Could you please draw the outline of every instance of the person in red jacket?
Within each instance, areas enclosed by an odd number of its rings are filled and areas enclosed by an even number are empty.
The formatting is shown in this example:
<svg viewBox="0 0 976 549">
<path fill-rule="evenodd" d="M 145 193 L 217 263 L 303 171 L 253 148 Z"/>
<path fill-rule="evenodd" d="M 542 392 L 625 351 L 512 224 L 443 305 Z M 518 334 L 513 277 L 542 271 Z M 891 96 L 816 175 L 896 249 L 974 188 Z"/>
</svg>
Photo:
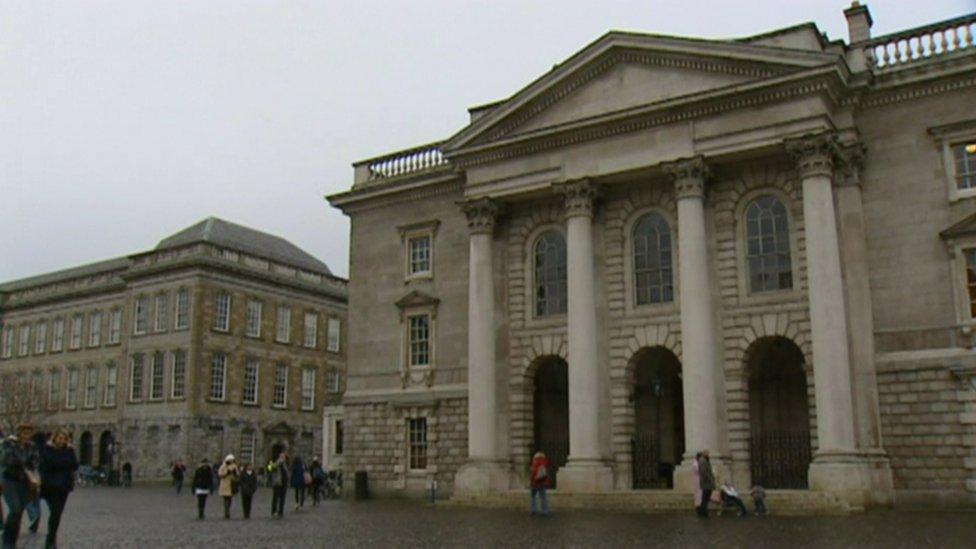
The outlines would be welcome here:
<svg viewBox="0 0 976 549">
<path fill-rule="evenodd" d="M 541 516 L 549 516 L 550 512 L 546 491 L 551 484 L 550 478 L 551 472 L 549 461 L 543 452 L 539 451 L 535 453 L 531 464 L 530 473 L 531 496 L 530 501 L 530 515 L 537 515 L 536 496 L 538 494 L 541 501 Z"/>
</svg>

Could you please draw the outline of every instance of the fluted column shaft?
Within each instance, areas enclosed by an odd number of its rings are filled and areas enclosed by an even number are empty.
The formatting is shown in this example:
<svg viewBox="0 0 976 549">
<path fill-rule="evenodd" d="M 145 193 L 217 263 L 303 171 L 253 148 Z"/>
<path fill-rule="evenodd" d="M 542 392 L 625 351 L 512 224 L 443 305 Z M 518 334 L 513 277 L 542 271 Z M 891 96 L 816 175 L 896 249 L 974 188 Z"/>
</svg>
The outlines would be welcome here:
<svg viewBox="0 0 976 549">
<path fill-rule="evenodd" d="M 486 199 L 464 204 L 463 208 L 468 218 L 470 231 L 469 246 L 468 369 L 468 449 L 469 459 L 490 461 L 499 459 L 497 444 L 496 363 L 494 315 L 494 277 L 492 244 L 494 227 L 498 209 L 494 203 Z"/>
<path fill-rule="evenodd" d="M 839 243 L 832 187 L 834 162 L 838 151 L 835 139 L 830 132 L 787 142 L 787 149 L 796 161 L 802 185 L 807 261 L 808 293 L 811 322 L 813 361 L 819 447 L 817 455 L 852 454 L 855 446 L 850 360 Z"/>
<path fill-rule="evenodd" d="M 712 284 L 712 271 L 708 261 L 705 213 L 704 209 L 705 181 L 708 175 L 707 167 L 701 157 L 666 164 L 662 168 L 673 178 L 677 199 L 678 223 L 680 316 L 682 340 L 682 384 L 684 399 L 686 457 L 705 449 L 721 453 L 721 428 L 717 394 L 721 365 L 717 344 L 717 322 L 714 307 Z"/>
</svg>

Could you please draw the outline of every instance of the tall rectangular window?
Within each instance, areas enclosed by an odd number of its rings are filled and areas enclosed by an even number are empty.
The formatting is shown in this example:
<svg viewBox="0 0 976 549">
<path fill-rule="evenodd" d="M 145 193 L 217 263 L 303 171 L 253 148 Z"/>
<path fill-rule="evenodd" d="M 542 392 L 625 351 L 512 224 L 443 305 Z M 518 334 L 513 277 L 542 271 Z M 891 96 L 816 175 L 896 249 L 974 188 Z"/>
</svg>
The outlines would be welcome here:
<svg viewBox="0 0 976 549">
<path fill-rule="evenodd" d="M 409 326 L 409 364 L 411 367 L 418 366 L 429 366 L 430 362 L 430 316 L 426 314 L 422 315 L 408 316 Z"/>
<path fill-rule="evenodd" d="M 334 370 L 329 370 L 326 375 L 326 391 L 331 394 L 338 394 L 340 391 L 340 375 L 338 371 Z"/>
<path fill-rule="evenodd" d="M 30 387 L 30 398 L 31 404 L 30 406 L 32 410 L 39 410 L 41 407 L 43 393 L 43 389 L 42 385 L 43 381 L 43 373 L 40 371 L 36 371 L 32 373 Z"/>
<path fill-rule="evenodd" d="M 213 327 L 215 330 L 224 332 L 229 331 L 230 317 L 231 297 L 229 293 L 223 292 L 219 292 L 215 298 L 215 303 Z"/>
<path fill-rule="evenodd" d="M 302 398 L 301 405 L 302 410 L 310 410 L 314 409 L 315 383 L 315 370 L 311 368 L 303 368 L 302 375 L 301 398 Z"/>
<path fill-rule="evenodd" d="M 260 338 L 261 334 L 261 325 L 263 304 L 259 301 L 249 300 L 246 305 L 246 323 L 245 334 L 250 337 Z"/>
<path fill-rule="evenodd" d="M 408 454 L 409 469 L 417 471 L 427 469 L 428 444 L 427 441 L 427 423 L 426 418 L 412 418 L 407 420 L 408 436 L 409 441 Z"/>
<path fill-rule="evenodd" d="M 215 353 L 212 358 L 211 367 L 209 398 L 213 400 L 224 400 L 225 396 L 226 384 L 227 358 L 225 354 L 221 353 Z"/>
<path fill-rule="evenodd" d="M 83 315 L 77 314 L 72 319 L 70 337 L 70 349 L 78 349 L 81 347 L 83 324 Z"/>
<path fill-rule="evenodd" d="M 84 399 L 84 408 L 93 408 L 96 406 L 97 390 L 98 372 L 95 367 L 88 367 L 86 370 L 86 379 Z"/>
<path fill-rule="evenodd" d="M 138 401 L 142 400 L 144 369 L 144 356 L 140 354 L 132 356 L 130 375 L 130 401 Z"/>
<path fill-rule="evenodd" d="M 77 405 L 77 399 L 79 376 L 78 368 L 69 368 L 67 378 L 65 407 L 68 409 L 75 409 Z"/>
<path fill-rule="evenodd" d="M 336 420 L 334 424 L 334 445 L 333 447 L 335 455 L 343 455 L 344 435 L 344 425 L 343 420 Z"/>
<path fill-rule="evenodd" d="M 52 352 L 59 352 L 63 350 L 64 327 L 64 321 L 62 318 L 58 318 L 53 321 L 52 328 L 52 341 L 51 348 Z"/>
<path fill-rule="evenodd" d="M 428 274 L 431 272 L 431 239 L 430 235 L 414 237 L 409 239 L 409 275 Z"/>
<path fill-rule="evenodd" d="M 60 401 L 60 396 L 61 374 L 60 370 L 53 370 L 50 372 L 48 392 L 48 409 L 57 409 Z"/>
<path fill-rule="evenodd" d="M 149 315 L 149 299 L 145 296 L 141 296 L 136 299 L 135 305 L 134 324 L 134 328 L 133 332 L 137 335 L 146 333 L 148 329 Z"/>
<path fill-rule="evenodd" d="M 122 309 L 113 309 L 110 314 L 110 318 L 108 340 L 108 344 L 116 344 L 120 342 L 122 321 Z"/>
<path fill-rule="evenodd" d="M 329 318 L 327 325 L 327 350 L 331 352 L 339 352 L 340 348 L 340 342 L 341 322 L 339 318 Z"/>
<path fill-rule="evenodd" d="M 11 358 L 13 352 L 14 340 L 14 328 L 11 326 L 7 326 L 3 333 L 2 350 L 2 358 Z"/>
<path fill-rule="evenodd" d="M 101 339 L 101 323 L 102 317 L 101 312 L 97 311 L 90 314 L 89 320 L 88 347 L 96 347 L 100 345 Z"/>
<path fill-rule="evenodd" d="M 185 394 L 186 376 L 186 368 L 187 356 L 185 351 L 181 350 L 177 350 L 173 352 L 173 365 L 171 383 L 171 397 L 175 399 L 184 398 Z"/>
<path fill-rule="evenodd" d="M 176 297 L 176 307 L 174 329 L 184 329 L 188 327 L 189 323 L 189 317 L 190 301 L 189 290 L 182 288 L 178 290 Z"/>
<path fill-rule="evenodd" d="M 24 325 L 20 327 L 18 356 L 26 356 L 29 352 L 31 325 Z"/>
<path fill-rule="evenodd" d="M 114 362 L 108 362 L 106 365 L 106 372 L 103 403 L 106 406 L 115 406 L 117 390 L 118 372 L 117 368 Z"/>
<path fill-rule="evenodd" d="M 953 144 L 951 147 L 953 155 L 954 169 L 957 187 L 959 190 L 966 189 L 976 188 L 976 141 Z"/>
<path fill-rule="evenodd" d="M 252 359 L 248 359 L 245 363 L 244 381 L 243 390 L 243 404 L 258 404 L 259 361 Z"/>
<path fill-rule="evenodd" d="M 165 331 L 168 324 L 168 293 L 160 293 L 155 298 L 154 332 L 158 332 Z"/>
<path fill-rule="evenodd" d="M 165 353 L 161 351 L 157 351 L 153 355 L 151 368 L 149 398 L 151 400 L 161 400 L 163 396 L 164 370 Z"/>
<path fill-rule="evenodd" d="M 273 407 L 287 407 L 287 366 L 283 364 L 277 364 L 275 370 L 273 398 Z"/>
<path fill-rule="evenodd" d="M 306 312 L 304 316 L 304 324 L 303 328 L 304 332 L 304 339 L 303 343 L 306 348 L 315 348 L 317 344 L 318 323 L 317 325 L 318 315 L 313 312 Z"/>
<path fill-rule="evenodd" d="M 279 306 L 277 310 L 276 337 L 276 341 L 284 343 L 290 342 L 290 329 L 291 313 L 290 308 L 281 306 Z"/>
<path fill-rule="evenodd" d="M 34 350 L 35 354 L 41 354 L 46 351 L 47 335 L 47 321 L 37 322 L 35 329 L 35 348 Z"/>
</svg>

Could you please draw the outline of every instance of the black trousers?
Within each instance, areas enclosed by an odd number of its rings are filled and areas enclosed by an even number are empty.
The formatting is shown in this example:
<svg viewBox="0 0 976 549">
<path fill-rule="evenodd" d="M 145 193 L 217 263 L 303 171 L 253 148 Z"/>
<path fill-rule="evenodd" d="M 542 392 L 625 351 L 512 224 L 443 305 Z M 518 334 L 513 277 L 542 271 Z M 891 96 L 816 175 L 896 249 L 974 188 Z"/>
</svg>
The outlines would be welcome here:
<svg viewBox="0 0 976 549">
<path fill-rule="evenodd" d="M 702 497 L 702 504 L 699 510 L 699 516 L 708 517 L 708 508 L 710 500 L 711 494 L 713 490 L 703 490 Z"/>
<path fill-rule="evenodd" d="M 224 515 L 226 519 L 230 519 L 230 510 L 232 503 L 232 496 L 222 496 L 223 500 Z"/>
<path fill-rule="evenodd" d="M 272 511 L 272 515 L 277 514 L 279 516 L 283 516 L 284 505 L 285 501 L 286 486 L 273 486 Z"/>
<path fill-rule="evenodd" d="M 207 494 L 197 494 L 198 506 L 198 516 L 200 519 L 204 519 L 204 514 L 206 503 L 207 498 Z"/>
<path fill-rule="evenodd" d="M 250 516 L 252 506 L 253 494 L 241 494 L 242 501 L 243 515 L 245 519 L 249 518 Z"/>
<path fill-rule="evenodd" d="M 69 493 L 67 490 L 50 490 L 45 493 L 44 498 L 47 502 L 50 511 L 48 521 L 46 543 L 50 547 L 56 546 L 57 533 Z"/>
<path fill-rule="evenodd" d="M 297 506 L 303 507 L 305 498 L 306 486 L 295 487 L 295 502 Z"/>
</svg>

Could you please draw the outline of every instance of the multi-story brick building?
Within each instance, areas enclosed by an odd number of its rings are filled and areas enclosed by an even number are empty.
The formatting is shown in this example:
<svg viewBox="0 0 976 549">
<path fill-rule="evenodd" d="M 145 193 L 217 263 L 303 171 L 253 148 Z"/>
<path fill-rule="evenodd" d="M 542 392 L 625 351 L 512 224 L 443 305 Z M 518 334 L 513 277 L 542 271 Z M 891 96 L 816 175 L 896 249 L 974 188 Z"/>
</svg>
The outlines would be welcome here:
<svg viewBox="0 0 976 549">
<path fill-rule="evenodd" d="M 6 409 L 11 414 L 19 397 L 30 395 L 25 410 L 42 426 L 66 426 L 73 431 L 82 463 L 117 469 L 122 462 L 132 463 L 137 479 L 167 476 L 170 460 L 215 459 L 231 451 L 243 461 L 264 462 L 283 447 L 309 458 L 323 451 L 323 409 L 339 404 L 345 373 L 346 280 L 333 276 L 327 266 L 284 239 L 212 217 L 164 239 L 151 251 L 6 283 L 0 286 L 0 373 Z"/>
<path fill-rule="evenodd" d="M 894 496 L 972 501 L 976 492 L 976 355 L 973 351 L 976 308 L 976 14 L 873 38 L 869 10 L 856 2 L 847 11 L 849 40 L 829 39 L 811 22 L 733 41 L 609 32 L 505 100 L 470 109 L 470 124 L 445 141 L 357 162 L 351 190 L 329 197 L 351 220 L 349 379 L 345 398 L 347 470 L 368 470 L 377 489 L 409 492 L 436 477 L 442 488 L 482 494 L 524 487 L 531 453 L 543 448 L 553 461 L 558 490 L 582 492 L 661 488 L 688 489 L 694 452 L 709 448 L 718 474 L 746 487 L 757 481 L 769 488 L 805 488 L 859 505 L 890 502 Z"/>
</svg>

